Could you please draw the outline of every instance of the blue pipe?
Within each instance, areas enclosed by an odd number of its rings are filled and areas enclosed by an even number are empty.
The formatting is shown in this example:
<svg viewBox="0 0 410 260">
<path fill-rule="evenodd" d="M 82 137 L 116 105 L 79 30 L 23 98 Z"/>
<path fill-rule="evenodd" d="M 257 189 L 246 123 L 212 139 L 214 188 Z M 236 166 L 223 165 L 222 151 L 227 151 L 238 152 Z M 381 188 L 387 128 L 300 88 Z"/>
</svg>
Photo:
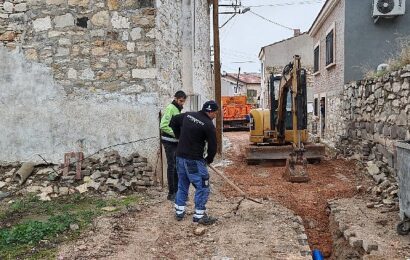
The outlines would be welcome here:
<svg viewBox="0 0 410 260">
<path fill-rule="evenodd" d="M 312 251 L 312 259 L 315 260 L 322 260 L 324 259 L 322 254 L 320 250 L 315 249 L 315 250 Z"/>
</svg>

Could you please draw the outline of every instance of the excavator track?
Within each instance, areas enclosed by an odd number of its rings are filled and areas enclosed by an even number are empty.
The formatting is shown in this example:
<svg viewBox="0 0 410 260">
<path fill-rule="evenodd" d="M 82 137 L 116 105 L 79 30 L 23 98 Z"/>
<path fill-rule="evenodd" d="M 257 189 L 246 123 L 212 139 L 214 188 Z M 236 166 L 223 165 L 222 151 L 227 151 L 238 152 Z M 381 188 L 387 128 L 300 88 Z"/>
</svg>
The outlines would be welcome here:
<svg viewBox="0 0 410 260">
<path fill-rule="evenodd" d="M 279 166 L 285 166 L 289 158 L 289 156 L 294 150 L 293 146 L 289 144 L 290 145 L 249 145 L 246 149 L 246 158 L 248 165 L 256 165 L 264 163 L 270 163 Z M 320 144 L 310 144 L 308 143 L 304 145 L 305 149 L 304 155 L 308 163 L 318 163 L 324 158 L 325 152 L 325 146 Z"/>
</svg>

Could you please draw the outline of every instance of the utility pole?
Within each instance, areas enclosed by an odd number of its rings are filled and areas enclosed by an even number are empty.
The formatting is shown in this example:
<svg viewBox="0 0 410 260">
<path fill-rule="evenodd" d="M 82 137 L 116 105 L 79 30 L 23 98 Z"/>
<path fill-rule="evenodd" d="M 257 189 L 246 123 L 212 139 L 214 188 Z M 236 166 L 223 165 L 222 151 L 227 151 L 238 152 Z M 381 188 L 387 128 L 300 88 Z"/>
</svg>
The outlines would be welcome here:
<svg viewBox="0 0 410 260">
<path fill-rule="evenodd" d="M 239 67 L 237 78 L 237 80 L 236 91 L 234 92 L 238 93 L 239 91 L 239 86 L 240 74 L 241 68 Z"/>
<path fill-rule="evenodd" d="M 219 106 L 218 114 L 216 118 L 216 124 L 217 146 L 217 153 L 221 155 L 222 153 L 222 120 L 223 120 L 222 116 L 221 87 L 221 74 L 220 69 L 221 71 L 220 58 L 220 51 L 219 28 L 219 5 L 218 0 L 213 0 L 213 25 L 214 57 L 214 63 L 215 85 L 215 100 Z"/>
</svg>

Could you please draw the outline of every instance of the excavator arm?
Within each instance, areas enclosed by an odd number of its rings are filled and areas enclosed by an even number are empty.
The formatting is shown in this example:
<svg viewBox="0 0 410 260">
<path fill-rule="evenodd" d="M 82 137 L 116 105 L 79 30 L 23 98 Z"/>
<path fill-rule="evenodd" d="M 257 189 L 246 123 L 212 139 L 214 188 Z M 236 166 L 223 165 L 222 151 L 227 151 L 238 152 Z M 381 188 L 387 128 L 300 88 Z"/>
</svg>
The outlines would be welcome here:
<svg viewBox="0 0 410 260">
<path fill-rule="evenodd" d="M 306 73 L 304 69 L 301 69 L 300 56 L 296 55 L 294 57 L 294 61 L 285 66 L 279 88 L 277 121 L 276 128 L 278 135 L 278 139 L 279 143 L 285 143 L 285 124 L 287 100 L 288 93 L 290 93 L 292 106 L 291 112 L 292 116 L 293 140 L 292 139 L 293 150 L 288 159 L 284 176 L 288 180 L 294 182 L 305 182 L 309 181 L 306 168 L 307 168 L 307 161 L 304 155 L 305 150 L 301 138 L 302 132 L 307 126 L 307 116 L 306 77 Z"/>
</svg>

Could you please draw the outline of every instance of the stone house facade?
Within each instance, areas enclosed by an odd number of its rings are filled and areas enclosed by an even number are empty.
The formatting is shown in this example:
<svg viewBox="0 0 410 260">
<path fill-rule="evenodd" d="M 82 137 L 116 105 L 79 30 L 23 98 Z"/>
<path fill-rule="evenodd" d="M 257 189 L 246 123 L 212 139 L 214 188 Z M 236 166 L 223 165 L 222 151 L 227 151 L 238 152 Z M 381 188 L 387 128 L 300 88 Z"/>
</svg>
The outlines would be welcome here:
<svg viewBox="0 0 410 260">
<path fill-rule="evenodd" d="M 159 111 L 170 102 L 175 91 L 182 89 L 189 95 L 187 109 L 196 110 L 202 102 L 212 97 L 210 55 L 210 28 L 209 5 L 208 0 L 137 0 L 7 0 L 0 2 L 0 95 L 0 130 L 2 134 L 0 138 L 0 161 L 40 161 L 39 154 L 52 163 L 62 162 L 64 153 L 74 151 L 83 151 L 86 156 L 106 147 L 124 143 L 114 147 L 124 156 L 135 151 L 148 158 L 150 165 L 158 165 L 159 141 Z"/>
<path fill-rule="evenodd" d="M 314 62 L 313 70 L 314 80 L 313 88 L 314 96 L 314 109 L 319 118 L 319 132 L 323 141 L 334 147 L 338 135 L 333 135 L 339 127 L 338 118 L 340 107 L 340 97 L 344 84 L 362 79 L 367 69 L 375 70 L 379 64 L 384 63 L 400 50 L 400 43 L 410 35 L 410 15 L 406 14 L 392 19 L 383 19 L 375 20 L 372 15 L 373 1 L 335 0 L 327 0 L 322 9 L 309 30 L 309 34 L 313 39 L 312 51 Z M 406 2 L 407 11 L 410 7 L 410 3 Z"/>
</svg>

